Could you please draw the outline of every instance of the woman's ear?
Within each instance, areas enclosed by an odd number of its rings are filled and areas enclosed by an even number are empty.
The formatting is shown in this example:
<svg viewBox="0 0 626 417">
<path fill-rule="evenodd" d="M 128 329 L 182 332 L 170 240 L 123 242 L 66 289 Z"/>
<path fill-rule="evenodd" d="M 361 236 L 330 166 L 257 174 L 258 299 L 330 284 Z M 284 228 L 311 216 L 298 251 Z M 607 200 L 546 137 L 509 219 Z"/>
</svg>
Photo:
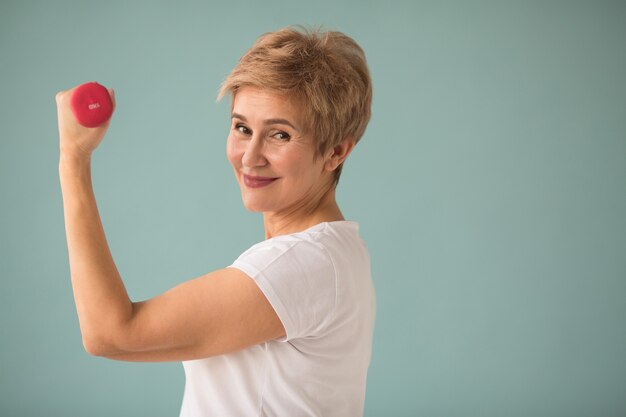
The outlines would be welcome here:
<svg viewBox="0 0 626 417">
<path fill-rule="evenodd" d="M 356 143 L 355 139 L 352 137 L 347 137 L 340 143 L 331 149 L 328 153 L 328 158 L 325 163 L 325 169 L 328 171 L 333 171 L 342 164 L 351 152 L 354 147 Z"/>
</svg>

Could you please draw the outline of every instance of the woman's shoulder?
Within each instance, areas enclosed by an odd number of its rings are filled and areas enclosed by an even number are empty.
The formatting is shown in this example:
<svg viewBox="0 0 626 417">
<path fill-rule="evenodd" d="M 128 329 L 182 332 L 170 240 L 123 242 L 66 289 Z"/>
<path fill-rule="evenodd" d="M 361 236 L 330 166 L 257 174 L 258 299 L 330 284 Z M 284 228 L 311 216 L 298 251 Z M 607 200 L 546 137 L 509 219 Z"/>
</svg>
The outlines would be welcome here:
<svg viewBox="0 0 626 417">
<path fill-rule="evenodd" d="M 278 236 L 267 239 L 256 244 L 249 248 L 246 252 L 259 250 L 280 249 L 291 249 L 295 247 L 303 249 L 310 247 L 317 247 L 322 248 L 326 245 L 334 241 L 355 239 L 360 241 L 359 230 L 359 224 L 354 221 L 333 221 L 331 222 L 321 222 L 302 231 Z"/>
<path fill-rule="evenodd" d="M 237 258 L 236 262 L 253 262 L 260 267 L 267 266 L 281 259 L 288 258 L 298 258 L 300 263 L 312 264 L 326 263 L 335 264 L 339 258 L 349 262 L 350 254 L 361 253 L 366 253 L 367 249 L 358 232 L 359 226 L 357 222 L 351 221 L 335 221 L 333 222 L 322 222 L 299 232 L 277 236 L 260 242 L 250 247 Z"/>
</svg>

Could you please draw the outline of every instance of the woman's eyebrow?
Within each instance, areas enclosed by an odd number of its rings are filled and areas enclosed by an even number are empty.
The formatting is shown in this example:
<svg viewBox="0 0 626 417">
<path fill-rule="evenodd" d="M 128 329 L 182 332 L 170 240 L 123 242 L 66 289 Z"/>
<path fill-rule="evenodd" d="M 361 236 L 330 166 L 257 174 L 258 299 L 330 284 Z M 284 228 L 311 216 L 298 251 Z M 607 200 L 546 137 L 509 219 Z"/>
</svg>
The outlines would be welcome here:
<svg viewBox="0 0 626 417">
<path fill-rule="evenodd" d="M 299 132 L 299 129 L 286 119 L 280 118 L 270 118 L 272 119 L 267 119 L 262 122 L 266 125 L 281 124 L 286 125 Z M 241 120 L 247 123 L 247 119 L 243 115 L 236 113 L 232 113 L 231 118 L 234 119 L 236 118 Z"/>
</svg>

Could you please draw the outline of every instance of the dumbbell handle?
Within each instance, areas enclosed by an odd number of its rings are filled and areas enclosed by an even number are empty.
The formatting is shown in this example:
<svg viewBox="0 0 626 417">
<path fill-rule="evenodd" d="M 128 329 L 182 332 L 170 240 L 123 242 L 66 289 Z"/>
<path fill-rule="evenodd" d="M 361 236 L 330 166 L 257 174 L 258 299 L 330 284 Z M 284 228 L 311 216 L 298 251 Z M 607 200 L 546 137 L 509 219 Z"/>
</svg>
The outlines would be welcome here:
<svg viewBox="0 0 626 417">
<path fill-rule="evenodd" d="M 89 82 L 76 87 L 71 96 L 71 108 L 78 122 L 83 126 L 92 128 L 97 127 L 107 122 L 111 117 L 113 110 L 113 103 L 107 89 L 103 86 L 95 82 Z"/>
</svg>

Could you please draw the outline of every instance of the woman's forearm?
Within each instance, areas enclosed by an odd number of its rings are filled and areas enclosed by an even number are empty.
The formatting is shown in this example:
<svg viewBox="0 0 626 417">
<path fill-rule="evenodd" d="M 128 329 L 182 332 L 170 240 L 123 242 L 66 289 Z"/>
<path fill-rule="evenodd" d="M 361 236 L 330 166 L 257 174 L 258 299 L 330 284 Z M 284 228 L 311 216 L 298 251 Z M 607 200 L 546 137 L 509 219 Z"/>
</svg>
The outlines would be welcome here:
<svg viewBox="0 0 626 417">
<path fill-rule="evenodd" d="M 97 208 L 91 177 L 91 159 L 87 157 L 69 157 L 62 154 L 60 159 L 59 170 L 63 199 L 64 213 L 72 286 L 84 344 L 89 352 L 96 352 L 106 347 L 132 315 L 133 307 L 111 255 Z"/>
</svg>

